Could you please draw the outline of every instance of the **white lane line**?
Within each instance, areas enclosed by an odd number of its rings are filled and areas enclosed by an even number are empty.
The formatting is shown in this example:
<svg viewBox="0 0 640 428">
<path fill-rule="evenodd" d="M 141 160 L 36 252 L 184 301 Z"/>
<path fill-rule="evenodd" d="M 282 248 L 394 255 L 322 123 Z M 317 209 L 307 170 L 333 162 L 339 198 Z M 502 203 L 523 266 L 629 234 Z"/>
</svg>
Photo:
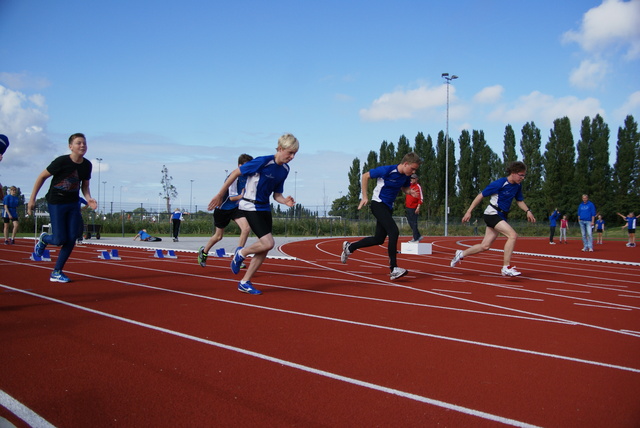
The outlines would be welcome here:
<svg viewBox="0 0 640 428">
<path fill-rule="evenodd" d="M 227 350 L 303 371 L 332 379 L 386 393 L 465 414 L 509 425 L 521 427 L 532 427 L 536 426 L 524 422 L 453 404 L 407 392 L 348 377 L 285 360 L 260 353 L 187 334 L 100 311 L 53 298 L 22 290 L 14 289 L 29 295 L 108 318 L 189 340 Z M 1 285 L 8 288 L 12 287 Z"/>
<path fill-rule="evenodd" d="M 544 301 L 544 299 L 540 299 L 528 298 L 512 296 L 500 295 L 496 295 L 496 297 L 506 298 L 511 299 L 521 300 L 534 301 Z"/>
<path fill-rule="evenodd" d="M 16 400 L 4 391 L 0 390 L 0 405 L 8 410 L 28 425 L 32 427 L 45 428 L 54 428 L 56 427 L 47 421 L 35 412 Z M 7 426 L 13 426 L 12 424 Z"/>
</svg>

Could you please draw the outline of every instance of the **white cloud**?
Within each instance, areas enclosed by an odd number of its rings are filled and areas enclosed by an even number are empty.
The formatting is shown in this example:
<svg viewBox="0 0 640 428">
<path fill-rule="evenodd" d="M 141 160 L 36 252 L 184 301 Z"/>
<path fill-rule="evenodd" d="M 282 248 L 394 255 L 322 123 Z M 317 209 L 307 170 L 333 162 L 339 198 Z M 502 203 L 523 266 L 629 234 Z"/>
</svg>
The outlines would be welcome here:
<svg viewBox="0 0 640 428">
<path fill-rule="evenodd" d="M 416 89 L 408 90 L 397 90 L 393 92 L 384 94 L 374 101 L 370 107 L 365 109 L 361 109 L 359 113 L 361 118 L 366 121 L 376 121 L 406 119 L 413 118 L 419 111 L 445 104 L 446 102 L 446 84 L 433 88 L 422 86 Z M 455 93 L 455 86 L 450 87 L 450 97 L 452 98 Z"/>
<path fill-rule="evenodd" d="M 499 85 L 494 85 L 483 89 L 475 95 L 473 99 L 476 103 L 485 104 L 491 104 L 496 102 L 500 100 L 504 91 L 503 86 Z"/>
<path fill-rule="evenodd" d="M 520 97 L 513 105 L 507 107 L 503 106 L 494 110 L 488 117 L 492 120 L 499 121 L 505 123 L 523 123 L 533 121 L 540 127 L 552 126 L 554 120 L 566 116 L 570 118 L 573 125 L 580 123 L 585 116 L 593 117 L 597 114 L 604 116 L 604 110 L 597 99 L 591 97 L 582 99 L 572 96 L 557 98 L 551 95 L 544 94 L 538 91 L 534 91 L 528 95 Z"/>
<path fill-rule="evenodd" d="M 16 73 L 0 72 L 0 82 L 10 88 L 17 90 L 31 89 L 40 90 L 49 86 L 50 86 L 50 82 L 45 78 L 34 76 L 24 72 L 22 73 Z"/>
<path fill-rule="evenodd" d="M 637 121 L 640 114 L 640 91 L 637 91 L 631 94 L 630 94 L 625 103 L 615 110 L 614 115 L 615 118 L 621 121 L 623 121 L 626 116 L 630 114 L 634 115 Z"/>
<path fill-rule="evenodd" d="M 605 0 L 601 5 L 591 9 L 584 14 L 580 29 L 576 31 L 570 30 L 563 35 L 564 43 L 577 42 L 583 50 L 593 54 L 601 53 L 613 47 L 626 49 L 626 55 L 628 59 L 636 59 L 640 57 L 640 0 L 623 1 L 619 0 Z"/>
<path fill-rule="evenodd" d="M 53 146 L 46 132 L 48 118 L 45 98 L 40 95 L 27 96 L 20 92 L 12 90 L 0 85 L 0 128 L 1 132 L 9 137 L 11 146 L 5 157 L 4 165 L 12 167 L 19 167 L 31 164 L 42 156 L 51 156 Z"/>
<path fill-rule="evenodd" d="M 573 70 L 570 76 L 570 82 L 573 86 L 584 89 L 593 89 L 597 88 L 610 72 L 610 66 L 607 61 L 601 60 L 600 61 L 587 59 L 582 61 L 579 67 Z"/>
</svg>

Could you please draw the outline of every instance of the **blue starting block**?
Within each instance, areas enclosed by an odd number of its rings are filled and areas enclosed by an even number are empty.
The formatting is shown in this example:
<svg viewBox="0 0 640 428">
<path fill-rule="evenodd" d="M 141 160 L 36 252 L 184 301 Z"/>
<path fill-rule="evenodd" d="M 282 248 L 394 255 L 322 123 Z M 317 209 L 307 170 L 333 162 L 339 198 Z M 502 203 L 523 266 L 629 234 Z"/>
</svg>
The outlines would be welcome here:
<svg viewBox="0 0 640 428">
<path fill-rule="evenodd" d="M 34 252 L 31 253 L 30 260 L 35 261 L 45 261 L 50 262 L 51 260 L 50 251 L 45 249 L 42 256 L 39 256 Z"/>
<path fill-rule="evenodd" d="M 113 249 L 109 250 L 97 250 L 101 253 L 97 257 L 104 260 L 121 260 L 121 257 L 120 257 L 117 249 Z"/>
<path fill-rule="evenodd" d="M 162 249 L 158 249 L 154 250 L 154 257 L 163 259 L 166 258 L 170 258 L 177 259 L 177 255 L 176 255 L 174 250 L 167 250 L 166 254 L 164 253 Z"/>
<path fill-rule="evenodd" d="M 216 249 L 216 256 L 219 257 L 224 257 L 226 253 L 224 248 L 219 248 L 221 249 Z"/>
</svg>

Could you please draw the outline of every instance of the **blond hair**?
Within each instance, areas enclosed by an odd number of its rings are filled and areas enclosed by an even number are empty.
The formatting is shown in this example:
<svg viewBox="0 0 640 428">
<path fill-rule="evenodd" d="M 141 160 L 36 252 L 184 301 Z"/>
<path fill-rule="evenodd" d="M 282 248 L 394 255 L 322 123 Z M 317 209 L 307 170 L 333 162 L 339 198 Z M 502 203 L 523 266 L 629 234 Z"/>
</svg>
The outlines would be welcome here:
<svg viewBox="0 0 640 428">
<path fill-rule="evenodd" d="M 299 141 L 293 134 L 287 133 L 281 136 L 278 141 L 278 149 L 289 150 L 296 153 L 299 149 Z"/>
</svg>

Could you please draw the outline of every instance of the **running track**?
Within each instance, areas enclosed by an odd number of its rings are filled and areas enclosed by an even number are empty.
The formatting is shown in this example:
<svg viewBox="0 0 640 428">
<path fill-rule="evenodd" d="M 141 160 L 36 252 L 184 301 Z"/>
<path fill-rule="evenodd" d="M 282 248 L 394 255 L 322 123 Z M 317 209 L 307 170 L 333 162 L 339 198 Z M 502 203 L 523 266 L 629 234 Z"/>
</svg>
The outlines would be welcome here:
<svg viewBox="0 0 640 428">
<path fill-rule="evenodd" d="M 467 258 L 456 269 L 448 266 L 455 250 L 478 242 L 477 238 L 433 238 L 433 255 L 399 255 L 399 264 L 411 273 L 396 282 L 389 281 L 385 247 L 375 247 L 354 252 L 345 266 L 339 262 L 342 239 L 306 240 L 283 245 L 281 251 L 297 259 L 269 258 L 254 279 L 263 296 L 248 296 L 235 290 L 239 277 L 230 272 L 228 258 L 210 258 L 206 269 L 195 264 L 195 253 L 178 253 L 178 259 L 160 260 L 144 249 L 120 249 L 122 261 L 100 261 L 95 244 L 76 247 L 65 271 L 75 282 L 55 285 L 47 280 L 53 263 L 29 261 L 33 240 L 19 240 L 16 245 L 0 247 L 2 274 L 0 282 L 0 415 L 17 426 L 101 427 L 286 426 L 322 427 L 331 426 L 467 426 L 640 427 L 640 250 L 609 241 L 592 253 L 581 253 L 578 241 L 550 247 L 544 239 L 520 238 L 513 261 L 524 276 L 514 279 L 499 276 L 502 253 L 494 250 Z"/>
</svg>

